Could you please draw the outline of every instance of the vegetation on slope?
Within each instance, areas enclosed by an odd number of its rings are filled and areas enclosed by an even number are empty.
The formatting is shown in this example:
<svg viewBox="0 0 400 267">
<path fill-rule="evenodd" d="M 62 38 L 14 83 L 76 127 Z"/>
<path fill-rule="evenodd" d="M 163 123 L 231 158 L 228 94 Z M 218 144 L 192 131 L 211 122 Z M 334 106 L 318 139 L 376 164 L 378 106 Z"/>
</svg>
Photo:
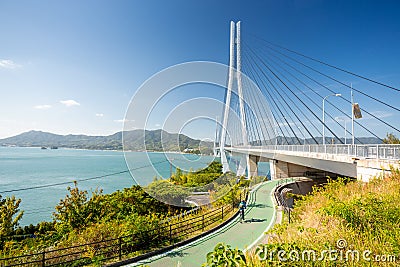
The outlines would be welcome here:
<svg viewBox="0 0 400 267">
<path fill-rule="evenodd" d="M 172 175 L 170 179 L 174 184 L 181 185 L 187 187 L 202 186 L 208 184 L 212 182 L 221 176 L 222 172 L 222 164 L 216 161 L 214 161 L 206 168 L 195 172 L 183 173 L 181 169 L 177 168 L 176 172 Z"/>
<path fill-rule="evenodd" d="M 331 181 L 325 186 L 321 188 L 316 188 L 312 194 L 299 197 L 292 212 L 292 221 L 290 225 L 286 222 L 276 225 L 268 232 L 269 240 L 268 244 L 261 244 L 256 250 L 246 256 L 246 262 L 237 266 L 397 266 L 400 262 L 400 207 L 398 203 L 400 196 L 400 170 L 392 170 L 391 176 L 381 178 L 377 178 L 367 183 L 359 181 L 351 182 L 345 179 Z M 220 266 L 210 264 L 204 266 Z"/>
<path fill-rule="evenodd" d="M 83 248 L 85 258 L 79 264 L 105 260 L 95 252 L 101 250 L 105 240 L 111 240 L 108 244 L 115 247 L 115 240 L 130 240 L 123 246 L 129 251 L 145 251 L 178 241 L 181 237 L 177 235 L 176 240 L 171 238 L 171 228 L 164 225 L 172 224 L 177 222 L 182 223 L 176 215 L 182 213 L 185 209 L 168 205 L 153 198 L 140 187 L 136 186 L 109 194 L 103 194 L 102 190 L 96 189 L 90 193 L 79 189 L 77 183 L 72 187 L 68 187 L 68 193 L 65 198 L 60 200 L 59 204 L 55 207 L 54 220 L 50 222 L 42 222 L 37 225 L 23 228 L 17 228 L 18 222 L 22 216 L 19 206 L 21 201 L 14 198 L 9 198 L 0 201 L 0 259 L 10 257 L 47 251 L 47 258 L 53 257 L 63 257 L 71 253 L 77 253 L 79 248 L 72 248 L 87 243 Z M 161 183 L 170 185 L 164 192 L 166 196 L 176 197 L 176 187 L 171 181 L 165 180 L 156 181 L 148 187 L 150 193 L 152 188 L 159 193 L 158 187 Z M 212 163 L 209 167 L 201 171 L 195 172 L 204 176 L 214 177 L 218 171 L 222 174 L 220 163 Z M 239 199 L 240 192 L 236 186 L 226 201 L 231 204 Z M 192 235 L 197 233 L 197 228 L 204 230 L 204 223 L 198 220 L 194 221 L 200 224 L 184 228 L 188 230 L 194 228 Z M 198 216 L 207 212 L 206 210 L 200 210 L 195 214 L 185 214 L 185 219 Z M 208 227 L 211 227 L 222 219 L 216 212 L 216 217 Z M 225 209 L 224 215 L 229 217 L 229 211 Z M 227 204 L 223 200 L 218 205 Z M 115 256 L 115 250 L 109 253 Z M 56 249 L 64 249 L 58 253 Z M 33 257 L 28 260 L 38 260 Z M 27 261 L 24 257 L 20 261 Z M 62 262 L 67 258 L 61 258 Z"/>
<path fill-rule="evenodd" d="M 102 190 L 94 190 L 90 197 L 88 192 L 79 190 L 76 183 L 74 188 L 68 188 L 68 195 L 55 207 L 54 218 L 54 222 L 41 222 L 37 226 L 25 229 L 12 227 L 8 228 L 10 232 L 0 237 L 0 246 L 3 256 L 10 256 L 23 254 L 29 252 L 34 253 L 46 247 L 57 245 L 56 247 L 63 247 L 93 242 L 142 232 L 149 228 L 156 226 L 171 213 L 168 211 L 178 212 L 178 210 L 154 199 L 145 192 L 138 186 L 133 186 L 122 191 L 117 191 L 111 194 L 102 194 Z M 27 238 L 20 235 L 32 234 Z M 19 219 L 18 216 L 14 219 Z"/>
</svg>

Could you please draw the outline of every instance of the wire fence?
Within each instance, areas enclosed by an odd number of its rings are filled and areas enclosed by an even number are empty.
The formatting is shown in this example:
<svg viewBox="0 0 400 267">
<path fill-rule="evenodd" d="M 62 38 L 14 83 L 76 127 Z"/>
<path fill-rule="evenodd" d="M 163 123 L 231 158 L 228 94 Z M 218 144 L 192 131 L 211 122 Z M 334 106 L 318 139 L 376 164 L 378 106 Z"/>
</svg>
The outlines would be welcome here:
<svg viewBox="0 0 400 267">
<path fill-rule="evenodd" d="M 121 260 L 126 257 L 132 257 L 136 256 L 170 246 L 176 243 L 201 233 L 209 229 L 218 222 L 222 222 L 227 215 L 236 209 L 237 201 L 231 204 L 219 207 L 197 216 L 185 219 L 185 216 L 179 218 L 176 223 L 164 222 L 148 230 L 132 235 L 128 235 L 96 242 L 56 249 L 47 249 L 40 252 L 5 258 L 0 258 L 0 267 L 23 266 L 82 266 L 93 263 L 99 263 L 114 260 Z"/>
</svg>

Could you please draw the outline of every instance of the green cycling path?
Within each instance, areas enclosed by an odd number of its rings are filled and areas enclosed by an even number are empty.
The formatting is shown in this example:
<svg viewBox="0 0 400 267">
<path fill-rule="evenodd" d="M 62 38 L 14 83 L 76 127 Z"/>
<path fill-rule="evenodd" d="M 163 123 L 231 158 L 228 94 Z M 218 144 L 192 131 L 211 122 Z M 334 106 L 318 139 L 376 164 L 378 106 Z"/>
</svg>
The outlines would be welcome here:
<svg viewBox="0 0 400 267">
<path fill-rule="evenodd" d="M 220 242 L 231 245 L 231 247 L 243 250 L 249 249 L 262 240 L 265 235 L 265 231 L 271 227 L 275 219 L 275 211 L 271 193 L 277 182 L 275 181 L 269 181 L 261 184 L 253 189 L 250 193 L 245 214 L 245 221 L 241 223 L 238 216 L 231 222 L 222 228 L 210 234 L 182 247 L 176 248 L 170 251 L 139 262 L 127 266 L 137 266 L 146 265 L 144 266 L 171 267 L 177 266 L 184 267 L 188 267 L 201 266 L 206 260 L 207 253 L 213 250 L 216 244 Z"/>
</svg>

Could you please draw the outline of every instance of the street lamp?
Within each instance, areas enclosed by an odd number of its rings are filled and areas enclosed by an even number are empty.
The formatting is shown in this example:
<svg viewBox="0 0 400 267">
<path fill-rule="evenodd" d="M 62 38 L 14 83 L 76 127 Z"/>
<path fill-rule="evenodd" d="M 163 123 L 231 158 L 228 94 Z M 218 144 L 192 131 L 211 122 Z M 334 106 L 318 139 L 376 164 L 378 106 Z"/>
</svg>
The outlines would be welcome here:
<svg viewBox="0 0 400 267">
<path fill-rule="evenodd" d="M 341 96 L 341 94 L 338 93 L 334 94 L 328 95 L 323 98 L 322 105 L 322 111 L 323 115 L 322 113 L 323 130 L 322 133 L 323 131 L 323 145 L 325 145 L 325 110 L 324 105 L 325 107 L 325 101 L 328 97 L 332 96 L 336 96 L 337 97 Z"/>
</svg>

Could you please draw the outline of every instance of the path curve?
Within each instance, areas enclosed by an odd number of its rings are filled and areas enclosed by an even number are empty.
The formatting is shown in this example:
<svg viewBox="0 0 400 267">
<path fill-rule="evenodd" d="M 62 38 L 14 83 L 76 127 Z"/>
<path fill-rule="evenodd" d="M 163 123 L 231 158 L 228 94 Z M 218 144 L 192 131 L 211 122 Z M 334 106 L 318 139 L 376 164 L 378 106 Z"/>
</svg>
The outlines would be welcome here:
<svg viewBox="0 0 400 267">
<path fill-rule="evenodd" d="M 245 213 L 246 222 L 240 223 L 239 215 L 231 222 L 217 231 L 181 247 L 173 249 L 162 254 L 125 266 L 139 266 L 141 265 L 163 267 L 175 267 L 173 266 L 188 267 L 201 266 L 206 260 L 206 254 L 212 250 L 218 242 L 223 242 L 230 245 L 234 248 L 238 248 L 245 251 L 253 247 L 262 240 L 265 235 L 264 233 L 272 226 L 275 220 L 275 216 L 276 212 L 272 193 L 278 181 L 269 181 L 261 184 L 254 188 L 250 193 L 248 201 L 248 207 Z"/>
</svg>

